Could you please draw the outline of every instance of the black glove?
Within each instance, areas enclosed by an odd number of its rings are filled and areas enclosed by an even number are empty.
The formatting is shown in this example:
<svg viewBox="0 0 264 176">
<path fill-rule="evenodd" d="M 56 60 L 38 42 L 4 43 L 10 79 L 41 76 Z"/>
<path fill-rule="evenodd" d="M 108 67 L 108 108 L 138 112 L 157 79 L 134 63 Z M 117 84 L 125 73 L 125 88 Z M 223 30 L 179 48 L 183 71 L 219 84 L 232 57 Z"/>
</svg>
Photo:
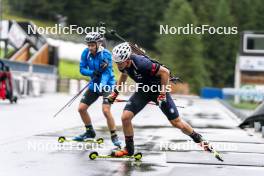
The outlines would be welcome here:
<svg viewBox="0 0 264 176">
<path fill-rule="evenodd" d="M 183 83 L 182 79 L 181 79 L 178 77 L 171 77 L 170 80 L 172 82 L 175 84 L 179 83 L 177 82 Z"/>
<path fill-rule="evenodd" d="M 161 106 L 162 108 L 163 104 L 166 104 L 166 94 L 162 93 L 157 97 L 157 102 L 160 108 Z"/>
<path fill-rule="evenodd" d="M 102 60 L 104 61 L 100 64 L 100 68 L 103 70 L 107 68 L 108 66 L 108 62 L 106 60 Z"/>
<path fill-rule="evenodd" d="M 119 93 L 118 90 L 114 89 L 114 90 L 107 98 L 109 103 L 112 104 L 113 104 Z"/>
<path fill-rule="evenodd" d="M 100 71 L 96 70 L 93 72 L 93 77 L 96 79 L 100 77 L 101 75 Z"/>
</svg>

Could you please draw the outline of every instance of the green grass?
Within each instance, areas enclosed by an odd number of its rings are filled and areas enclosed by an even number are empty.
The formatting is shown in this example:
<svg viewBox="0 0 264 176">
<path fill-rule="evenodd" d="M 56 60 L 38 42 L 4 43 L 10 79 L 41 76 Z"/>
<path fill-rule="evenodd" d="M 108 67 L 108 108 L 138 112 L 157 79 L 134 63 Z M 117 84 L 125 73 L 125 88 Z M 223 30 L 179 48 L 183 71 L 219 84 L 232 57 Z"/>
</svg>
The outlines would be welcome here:
<svg viewBox="0 0 264 176">
<path fill-rule="evenodd" d="M 60 78 L 64 78 L 79 79 L 83 79 L 88 80 L 88 77 L 84 76 L 81 75 L 79 71 L 79 62 L 77 61 L 72 61 L 64 59 L 60 59 L 59 66 L 59 74 Z M 120 74 L 115 64 L 114 64 L 113 68 L 114 70 L 115 78 L 118 78 L 119 74 Z"/>
<path fill-rule="evenodd" d="M 0 58 L 4 58 L 4 49 L 0 48 Z"/>
<path fill-rule="evenodd" d="M 64 59 L 60 59 L 59 66 L 59 74 L 60 78 L 64 78 L 79 79 L 86 79 L 87 81 L 87 77 L 81 75 L 79 71 L 79 63 L 75 61 L 66 60 Z"/>
<path fill-rule="evenodd" d="M 235 104 L 234 101 L 228 101 L 229 104 L 234 107 L 240 109 L 250 110 L 254 110 L 255 108 L 259 106 L 259 103 L 249 102 L 243 102 L 243 101 L 238 104 Z"/>
<path fill-rule="evenodd" d="M 7 57 L 11 55 L 10 54 L 14 52 L 14 49 L 10 48 L 8 48 L 7 53 Z M 0 48 L 1 52 L 0 50 L 0 58 L 4 58 L 4 48 Z"/>
</svg>

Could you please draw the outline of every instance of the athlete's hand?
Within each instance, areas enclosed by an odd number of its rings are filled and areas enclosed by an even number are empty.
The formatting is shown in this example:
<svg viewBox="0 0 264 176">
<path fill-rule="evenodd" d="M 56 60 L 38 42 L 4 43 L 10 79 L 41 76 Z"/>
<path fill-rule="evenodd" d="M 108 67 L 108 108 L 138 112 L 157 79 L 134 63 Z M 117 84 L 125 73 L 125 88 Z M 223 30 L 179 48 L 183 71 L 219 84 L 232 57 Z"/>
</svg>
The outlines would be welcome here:
<svg viewBox="0 0 264 176">
<path fill-rule="evenodd" d="M 104 60 L 102 64 L 100 64 L 100 68 L 103 70 L 105 70 L 108 66 L 108 62 Z"/>
<path fill-rule="evenodd" d="M 118 90 L 115 89 L 107 98 L 109 103 L 112 104 L 113 104 L 119 93 Z"/>
<path fill-rule="evenodd" d="M 181 78 L 177 77 L 172 77 L 171 76 L 170 81 L 175 84 L 179 83 L 183 83 L 183 80 Z"/>
<path fill-rule="evenodd" d="M 160 108 L 163 104 L 167 103 L 166 102 L 166 94 L 162 93 L 160 93 L 160 94 L 157 99 L 157 101 Z"/>
<path fill-rule="evenodd" d="M 93 77 L 96 79 L 100 77 L 101 75 L 100 71 L 96 70 L 93 72 Z"/>
</svg>

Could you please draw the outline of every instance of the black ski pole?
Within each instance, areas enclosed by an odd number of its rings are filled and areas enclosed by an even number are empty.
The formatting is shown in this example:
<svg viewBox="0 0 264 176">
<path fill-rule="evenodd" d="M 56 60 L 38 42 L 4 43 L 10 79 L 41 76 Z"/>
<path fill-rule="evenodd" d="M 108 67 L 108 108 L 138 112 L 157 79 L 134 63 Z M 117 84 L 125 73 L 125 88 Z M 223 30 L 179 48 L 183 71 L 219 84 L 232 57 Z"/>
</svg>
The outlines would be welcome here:
<svg viewBox="0 0 264 176">
<path fill-rule="evenodd" d="M 69 107 L 78 97 L 89 85 L 88 83 L 87 85 L 80 90 L 76 95 L 61 108 L 53 117 L 55 118 L 58 114 L 68 106 Z M 108 64 L 109 63 L 105 60 L 103 60 L 103 62 L 101 66 L 103 66 L 104 64 L 103 70 L 99 73 L 102 74 L 103 71 L 107 68 Z M 95 77 L 90 81 L 93 82 L 97 80 L 97 77 Z M 105 65 L 106 64 L 106 67 Z"/>
<path fill-rule="evenodd" d="M 69 107 L 80 94 L 87 88 L 89 84 L 88 84 L 83 88 L 70 100 L 53 116 L 55 118 L 58 114 L 68 106 Z"/>
<path fill-rule="evenodd" d="M 102 41 L 102 46 L 105 48 L 107 48 L 107 43 L 105 37 L 105 33 L 102 33 L 102 39 L 101 43 Z M 101 21 L 98 23 L 98 24 L 101 29 L 102 27 L 106 28 L 105 23 Z"/>
</svg>

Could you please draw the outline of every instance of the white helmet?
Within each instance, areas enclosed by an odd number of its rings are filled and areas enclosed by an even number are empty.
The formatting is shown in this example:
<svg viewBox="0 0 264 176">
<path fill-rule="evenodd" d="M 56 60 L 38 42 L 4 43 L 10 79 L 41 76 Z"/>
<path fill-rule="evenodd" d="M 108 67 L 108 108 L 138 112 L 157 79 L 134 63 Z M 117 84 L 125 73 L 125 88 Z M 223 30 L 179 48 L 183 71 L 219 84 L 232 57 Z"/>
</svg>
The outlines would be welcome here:
<svg viewBox="0 0 264 176">
<path fill-rule="evenodd" d="M 117 63 L 121 63 L 127 60 L 130 56 L 132 52 L 132 50 L 128 42 L 123 42 L 125 43 L 122 43 L 114 47 L 112 51 L 113 57 L 113 61 Z"/>
<path fill-rule="evenodd" d="M 97 42 L 102 40 L 102 35 L 101 37 L 100 33 L 96 32 L 90 32 L 86 35 L 85 40 L 85 42 L 88 43 Z"/>
</svg>

